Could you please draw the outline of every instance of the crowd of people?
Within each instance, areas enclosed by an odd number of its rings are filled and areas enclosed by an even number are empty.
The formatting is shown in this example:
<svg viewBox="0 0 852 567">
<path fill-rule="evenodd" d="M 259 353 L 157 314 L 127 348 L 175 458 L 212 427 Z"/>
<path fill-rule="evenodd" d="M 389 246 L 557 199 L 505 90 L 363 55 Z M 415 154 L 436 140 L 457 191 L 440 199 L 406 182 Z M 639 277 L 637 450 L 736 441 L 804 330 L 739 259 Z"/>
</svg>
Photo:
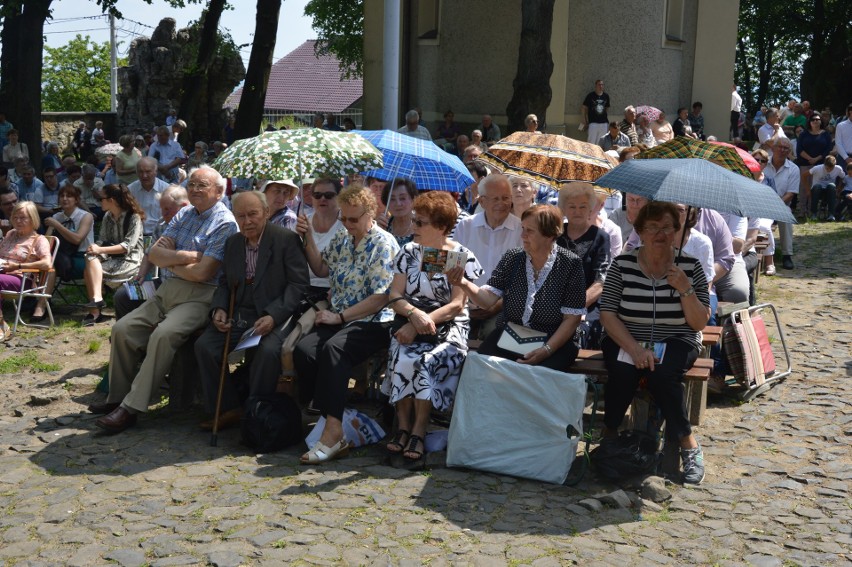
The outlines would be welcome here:
<svg viewBox="0 0 852 567">
<path fill-rule="evenodd" d="M 500 129 L 488 114 L 468 139 L 448 111 L 432 136 L 416 109 L 407 113 L 400 133 L 431 140 L 464 160 L 475 182 L 458 196 L 419 190 L 413 180 L 346 179 L 266 180 L 246 186 L 224 178 L 207 163 L 233 140 L 233 121 L 222 131 L 225 142 L 197 142 L 187 154 L 175 138 L 187 126 L 173 114 L 151 134 L 121 135 L 117 154 L 98 157 L 97 147 L 105 138 L 99 123 L 91 133 L 83 123 L 73 137 L 73 155 L 60 156 L 58 144 L 49 143 L 39 180 L 14 129 L 7 128 L 3 154 L 15 167 L 0 167 L 0 209 L 4 237 L 0 244 L 0 288 L 20 288 L 20 270 L 50 267 L 50 243 L 41 232 L 57 238 L 56 275 L 63 280 L 84 279 L 88 295 L 84 326 L 104 321 L 104 285 L 115 287 L 116 324 L 112 325 L 108 398 L 89 409 L 102 415 L 95 424 L 111 434 L 134 426 L 167 374 L 177 349 L 198 331 L 205 330 L 195 344 L 206 409 L 224 428 L 238 423 L 243 413 L 241 394 L 229 377 L 218 405 L 218 369 L 226 339 L 231 350 L 248 329 L 261 338 L 249 365 L 248 394 L 254 396 L 275 393 L 282 373 L 281 350 L 292 318 L 301 316 L 305 297 L 315 311 L 312 323 L 291 347 L 300 401 L 326 418 L 319 439 L 301 458 L 314 465 L 345 455 L 350 446 L 342 427 L 352 369 L 379 352 L 388 354 L 381 391 L 395 408 L 398 425 L 385 446 L 409 461 L 423 458 L 430 412 L 451 410 L 470 340 L 480 341 L 478 352 L 523 364 L 565 370 L 574 362 L 579 348 L 602 349 L 610 377 L 606 390 L 605 441 L 615 435 L 640 380 L 647 376 L 655 399 L 680 440 L 684 482 L 699 483 L 704 477 L 703 455 L 687 420 L 681 379 L 700 353 L 700 330 L 713 320 L 717 301 L 742 302 L 753 298 L 748 271 L 758 265 L 754 246 L 758 232 L 772 234 L 771 222 L 628 196 L 623 200 L 586 182 L 546 188 L 528 179 L 490 172 L 474 158 L 500 139 Z M 769 185 L 787 202 L 825 199 L 837 218 L 850 201 L 852 104 L 826 143 L 820 114 L 801 110 L 809 129 L 796 140 L 802 167 L 790 160 L 793 145 L 773 108 L 763 113 L 771 132 L 752 153 L 761 168 L 754 178 Z M 581 106 L 589 139 L 626 161 L 644 148 L 680 135 L 705 138 L 701 102 L 678 110 L 674 125 L 661 112 L 653 121 L 630 105 L 621 122 L 608 120 L 609 98 L 600 80 Z M 778 224 L 785 267 L 792 269 L 792 225 Z M 539 342 L 519 352 L 510 339 L 521 333 Z M 149 297 L 133 297 L 131 285 L 151 280 Z M 460 259 L 450 270 L 434 269 L 435 258 Z M 317 127 L 340 129 L 329 117 L 317 116 Z M 46 316 L 43 302 L 34 306 L 33 322 Z M 539 118 L 529 115 L 525 128 L 536 133 Z M 813 178 L 809 193 L 800 192 L 800 184 Z M 5 339 L 11 336 L 8 326 L 0 321 Z"/>
</svg>

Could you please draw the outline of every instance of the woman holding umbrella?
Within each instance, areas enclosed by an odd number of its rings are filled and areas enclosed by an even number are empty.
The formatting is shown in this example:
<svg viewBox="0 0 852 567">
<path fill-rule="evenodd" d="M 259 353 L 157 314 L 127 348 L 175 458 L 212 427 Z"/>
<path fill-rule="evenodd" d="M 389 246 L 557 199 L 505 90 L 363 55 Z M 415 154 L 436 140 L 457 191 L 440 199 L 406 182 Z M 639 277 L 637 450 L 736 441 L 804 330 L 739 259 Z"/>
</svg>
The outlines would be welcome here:
<svg viewBox="0 0 852 567">
<path fill-rule="evenodd" d="M 664 415 L 667 428 L 673 428 L 680 441 L 683 466 L 683 483 L 698 484 L 704 479 L 703 453 L 692 432 L 685 406 L 683 376 L 696 360 L 701 348 L 700 332 L 709 320 L 709 287 L 700 263 L 691 257 L 678 254 L 674 246 L 674 235 L 681 229 L 682 223 L 676 205 L 652 200 L 639 213 L 633 227 L 642 235 L 643 246 L 620 256 L 614 260 L 608 272 L 601 300 L 601 320 L 605 333 L 602 348 L 609 377 L 605 392 L 605 420 L 604 443 L 618 435 L 618 429 L 642 377 L 647 379 L 647 387 Z"/>
<path fill-rule="evenodd" d="M 393 263 L 399 250 L 396 240 L 373 222 L 377 212 L 376 201 L 370 190 L 362 187 L 349 187 L 336 196 L 340 210 L 339 218 L 347 230 L 336 234 L 322 253 L 317 247 L 311 226 L 305 217 L 298 218 L 297 232 L 305 238 L 305 252 L 311 269 L 318 277 L 328 277 L 330 308 L 317 311 L 316 327 L 299 341 L 294 352 L 294 362 L 300 382 L 300 393 L 303 403 L 312 399 L 326 420 L 319 441 L 301 457 L 302 464 L 318 464 L 348 454 L 349 444 L 344 434 L 342 421 L 349 379 L 355 366 L 389 345 L 387 325 L 393 318 L 393 312 L 387 306 L 387 294 L 393 278 Z M 315 206 L 317 186 L 321 183 L 315 183 Z"/>
</svg>

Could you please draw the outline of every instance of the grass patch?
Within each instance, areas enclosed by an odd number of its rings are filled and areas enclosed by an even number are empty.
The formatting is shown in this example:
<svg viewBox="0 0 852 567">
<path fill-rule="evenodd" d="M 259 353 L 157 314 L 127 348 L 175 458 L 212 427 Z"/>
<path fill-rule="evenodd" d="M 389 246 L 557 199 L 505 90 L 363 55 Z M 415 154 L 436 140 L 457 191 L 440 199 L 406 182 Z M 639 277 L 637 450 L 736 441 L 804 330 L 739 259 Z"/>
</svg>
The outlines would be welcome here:
<svg viewBox="0 0 852 567">
<path fill-rule="evenodd" d="M 86 353 L 88 354 L 92 354 L 97 353 L 101 346 L 101 341 L 99 340 L 92 340 L 90 341 L 89 341 Z"/>
<path fill-rule="evenodd" d="M 13 374 L 28 370 L 35 372 L 45 372 L 61 370 L 62 366 L 59 364 L 42 362 L 35 351 L 27 351 L 22 354 L 11 356 L 0 361 L 0 374 Z"/>
</svg>

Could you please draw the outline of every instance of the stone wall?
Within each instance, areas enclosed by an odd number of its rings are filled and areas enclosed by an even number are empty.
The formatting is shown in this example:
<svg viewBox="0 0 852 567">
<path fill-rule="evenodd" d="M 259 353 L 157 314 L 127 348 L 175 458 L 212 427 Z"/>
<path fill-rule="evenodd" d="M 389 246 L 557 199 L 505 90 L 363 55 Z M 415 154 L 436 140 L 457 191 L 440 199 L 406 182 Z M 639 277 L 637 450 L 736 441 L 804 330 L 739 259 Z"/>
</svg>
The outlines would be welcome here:
<svg viewBox="0 0 852 567">
<path fill-rule="evenodd" d="M 165 18 L 160 22 L 150 38 L 140 37 L 132 41 L 128 55 L 128 65 L 118 69 L 118 128 L 122 133 L 140 129 L 148 131 L 164 123 L 170 108 L 177 108 L 180 98 L 184 70 L 195 63 L 196 48 L 200 40 L 198 36 L 200 30 L 189 28 L 177 30 L 175 19 Z M 197 138 L 205 140 L 216 140 L 227 120 L 227 111 L 222 109 L 225 99 L 245 77 L 245 68 L 237 52 L 226 58 L 218 55 L 213 63 L 194 117 L 177 116 L 187 122 Z"/>
<path fill-rule="evenodd" d="M 71 144 L 75 130 L 81 121 L 86 123 L 89 129 L 93 129 L 96 121 L 102 121 L 104 125 L 105 138 L 110 141 L 116 142 L 118 138 L 117 118 L 115 113 L 105 112 L 43 112 L 42 117 L 42 140 L 56 142 L 60 144 L 60 153 L 71 152 Z"/>
</svg>

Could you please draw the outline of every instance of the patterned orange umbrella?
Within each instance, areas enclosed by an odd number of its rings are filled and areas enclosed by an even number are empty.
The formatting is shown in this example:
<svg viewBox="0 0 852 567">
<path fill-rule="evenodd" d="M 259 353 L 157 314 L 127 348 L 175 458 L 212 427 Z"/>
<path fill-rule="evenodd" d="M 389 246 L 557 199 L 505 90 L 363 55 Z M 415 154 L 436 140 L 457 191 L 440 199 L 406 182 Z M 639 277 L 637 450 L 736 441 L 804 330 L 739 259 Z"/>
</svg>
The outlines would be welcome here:
<svg viewBox="0 0 852 567">
<path fill-rule="evenodd" d="M 554 185 L 574 181 L 592 182 L 617 165 L 617 161 L 608 155 L 597 145 L 579 141 L 560 135 L 515 132 L 490 147 L 487 153 L 481 155 L 476 159 L 486 165 L 507 174 L 528 177 L 543 183 Z"/>
</svg>

